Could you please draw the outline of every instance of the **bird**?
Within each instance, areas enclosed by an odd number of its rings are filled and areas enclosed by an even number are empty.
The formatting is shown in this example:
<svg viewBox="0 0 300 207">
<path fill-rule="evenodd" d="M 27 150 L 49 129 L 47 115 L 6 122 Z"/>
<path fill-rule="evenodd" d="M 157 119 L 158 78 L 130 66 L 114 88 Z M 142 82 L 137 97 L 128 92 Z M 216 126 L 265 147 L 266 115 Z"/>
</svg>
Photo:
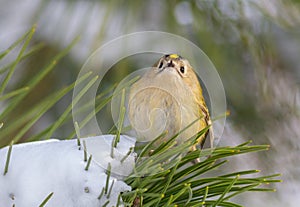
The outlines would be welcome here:
<svg viewBox="0 0 300 207">
<path fill-rule="evenodd" d="M 128 106 L 129 110 L 129 121 L 136 134 L 139 139 L 146 142 L 151 141 L 164 132 L 168 132 L 166 136 L 160 138 L 155 144 L 157 146 L 169 140 L 173 136 L 180 132 L 176 140 L 177 144 L 181 144 L 196 134 L 204 128 L 209 127 L 206 133 L 199 137 L 196 144 L 189 150 L 196 150 L 198 146 L 203 147 L 206 137 L 210 136 L 211 146 L 213 142 L 213 133 L 212 124 L 208 108 L 204 99 L 201 85 L 195 72 L 188 60 L 177 54 L 164 54 L 151 68 L 150 66 L 140 79 L 133 84 L 130 89 Z"/>
</svg>

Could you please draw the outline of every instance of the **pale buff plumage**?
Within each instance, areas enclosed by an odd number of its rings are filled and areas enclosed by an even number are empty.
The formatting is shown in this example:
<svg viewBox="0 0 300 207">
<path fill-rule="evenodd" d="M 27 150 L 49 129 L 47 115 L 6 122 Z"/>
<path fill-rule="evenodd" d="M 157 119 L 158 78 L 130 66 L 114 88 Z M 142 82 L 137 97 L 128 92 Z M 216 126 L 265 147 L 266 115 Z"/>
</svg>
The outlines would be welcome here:
<svg viewBox="0 0 300 207">
<path fill-rule="evenodd" d="M 140 140 L 150 141 L 159 136 L 162 132 L 167 131 L 168 135 L 161 139 L 161 142 L 165 141 L 194 121 L 200 119 L 178 136 L 177 140 L 179 144 L 190 138 L 205 127 L 211 124 L 209 113 L 202 94 L 202 89 L 195 73 L 192 67 L 187 60 L 176 54 L 172 54 L 164 56 L 137 81 L 131 88 L 129 98 L 129 118 L 132 126 Z M 205 136 L 199 137 L 199 143 L 204 142 Z"/>
</svg>

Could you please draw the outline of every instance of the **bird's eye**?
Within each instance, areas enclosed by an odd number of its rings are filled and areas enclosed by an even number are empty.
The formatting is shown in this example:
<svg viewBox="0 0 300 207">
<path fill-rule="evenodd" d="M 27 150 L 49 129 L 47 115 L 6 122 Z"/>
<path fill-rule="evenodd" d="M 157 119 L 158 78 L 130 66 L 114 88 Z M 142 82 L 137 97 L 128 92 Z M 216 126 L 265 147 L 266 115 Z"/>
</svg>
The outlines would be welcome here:
<svg viewBox="0 0 300 207">
<path fill-rule="evenodd" d="M 180 72 L 183 73 L 185 73 L 185 69 L 182 65 L 180 68 Z"/>
<path fill-rule="evenodd" d="M 159 65 L 159 68 L 162 68 L 163 64 L 162 60 Z"/>
</svg>

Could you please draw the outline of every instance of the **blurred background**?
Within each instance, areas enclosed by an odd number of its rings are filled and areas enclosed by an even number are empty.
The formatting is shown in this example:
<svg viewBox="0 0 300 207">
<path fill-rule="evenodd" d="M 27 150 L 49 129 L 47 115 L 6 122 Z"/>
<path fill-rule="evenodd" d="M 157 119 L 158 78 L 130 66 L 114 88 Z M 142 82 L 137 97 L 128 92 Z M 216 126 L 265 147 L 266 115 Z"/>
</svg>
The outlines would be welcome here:
<svg viewBox="0 0 300 207">
<path fill-rule="evenodd" d="M 300 202 L 300 166 L 299 162 L 300 148 L 300 9 L 300 0 L 226 0 L 158 1 L 154 0 L 142 1 L 118 1 L 114 0 L 92 1 L 60 0 L 56 1 L 36 0 L 11 1 L 0 0 L 0 52 L 6 50 L 34 24 L 38 25 L 29 48 L 37 45 L 41 46 L 38 51 L 19 63 L 6 90 L 14 90 L 23 86 L 57 54 L 70 44 L 74 38 L 80 36 L 79 40 L 65 57 L 59 61 L 55 67 L 26 97 L 17 109 L 4 114 L 0 122 L 6 123 L 0 131 L 0 147 L 8 144 L 12 138 L 22 127 L 11 130 L 5 128 L 13 123 L 27 121 L 19 118 L 50 94 L 75 81 L 82 66 L 93 51 L 103 44 L 119 36 L 134 32 L 150 30 L 167 32 L 182 36 L 193 42 L 205 52 L 217 68 L 224 85 L 230 114 L 227 118 L 226 128 L 220 145 L 236 145 L 252 139 L 253 144 L 270 144 L 270 151 L 240 156 L 232 160 L 224 171 L 230 169 L 260 169 L 262 174 L 281 173 L 283 182 L 275 185 L 277 191 L 273 193 L 248 193 L 235 199 L 244 206 L 297 206 Z M 21 142 L 42 131 L 59 118 L 72 101 L 72 93 L 68 93 L 38 119 L 34 125 L 28 128 L 22 137 Z M 121 70 L 112 70 L 105 79 L 106 87 L 122 79 L 138 63 L 125 60 Z M 16 47 L 12 52 L 0 61 L 0 81 L 4 81 L 5 75 L 8 71 L 6 67 L 17 57 L 20 47 Z M 53 132 L 54 138 L 65 138 L 74 130 L 71 118 Z M 0 105 L 0 114 L 9 106 L 9 101 L 2 101 Z"/>
</svg>

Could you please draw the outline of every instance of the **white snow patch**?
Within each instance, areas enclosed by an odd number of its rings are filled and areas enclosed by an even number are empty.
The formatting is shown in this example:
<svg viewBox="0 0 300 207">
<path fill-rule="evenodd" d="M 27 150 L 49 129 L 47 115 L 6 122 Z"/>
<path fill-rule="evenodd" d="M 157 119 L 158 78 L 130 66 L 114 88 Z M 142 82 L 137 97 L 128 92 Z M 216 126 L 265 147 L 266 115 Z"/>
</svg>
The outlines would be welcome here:
<svg viewBox="0 0 300 207">
<path fill-rule="evenodd" d="M 7 155 L 8 147 L 0 149 L 0 198 L 1 206 L 19 206 L 26 207 L 39 206 L 52 191 L 54 193 L 45 206 L 47 207 L 56 206 L 74 206 L 72 207 L 86 206 L 90 207 L 97 206 L 102 206 L 105 202 L 110 201 L 107 206 L 116 206 L 117 200 L 120 192 L 130 191 L 131 187 L 129 186 L 120 179 L 121 175 L 127 175 L 132 171 L 134 164 L 134 157 L 132 153 L 122 164 L 120 161 L 134 145 L 135 141 L 126 136 L 122 136 L 115 151 L 115 158 L 110 158 L 111 145 L 114 135 L 104 135 L 102 136 L 92 137 L 81 139 L 81 150 L 77 145 L 77 140 L 67 140 L 61 141 L 55 140 L 34 142 L 30 143 L 13 145 L 8 171 L 4 176 L 4 171 Z M 107 178 L 106 169 L 110 161 L 112 168 L 112 172 L 109 181 L 109 189 L 114 180 L 114 184 L 109 199 L 104 195 L 98 199 L 103 187 L 105 187 Z M 88 170 L 84 170 L 87 164 L 84 160 L 83 140 L 85 140 L 87 148 L 88 154 L 92 154 L 92 160 Z M 118 178 L 114 175 L 117 174 Z"/>
</svg>

